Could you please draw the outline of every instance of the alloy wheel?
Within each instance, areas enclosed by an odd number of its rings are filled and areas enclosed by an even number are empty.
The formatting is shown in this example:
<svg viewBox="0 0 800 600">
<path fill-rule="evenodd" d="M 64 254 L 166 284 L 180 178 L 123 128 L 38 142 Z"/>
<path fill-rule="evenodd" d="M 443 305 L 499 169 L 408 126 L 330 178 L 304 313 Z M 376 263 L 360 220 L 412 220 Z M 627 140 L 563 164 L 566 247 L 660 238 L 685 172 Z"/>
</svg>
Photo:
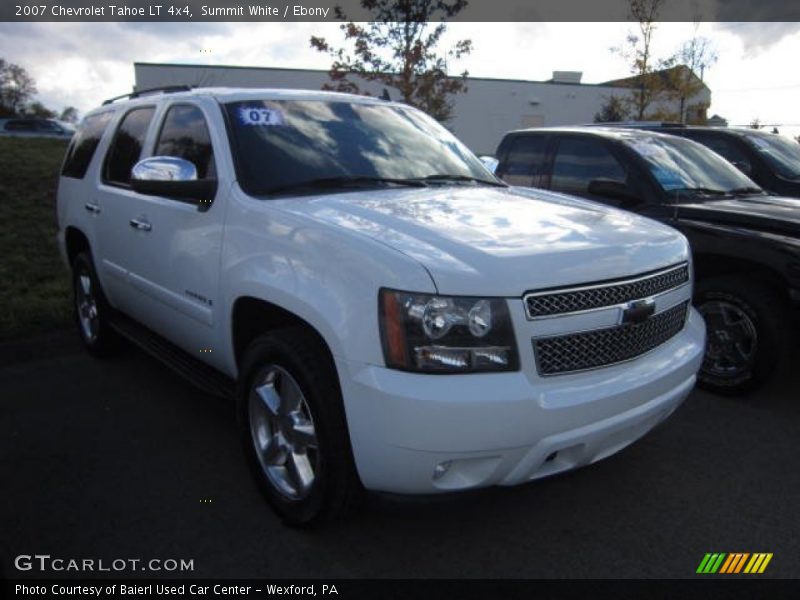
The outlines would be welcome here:
<svg viewBox="0 0 800 600">
<path fill-rule="evenodd" d="M 94 342 L 97 338 L 99 327 L 99 317 L 97 301 L 94 291 L 91 275 L 84 269 L 79 272 L 77 276 L 76 295 L 76 307 L 81 331 L 87 342 Z"/>
<path fill-rule="evenodd" d="M 758 336 L 755 324 L 749 315 L 740 307 L 733 303 L 720 300 L 706 301 L 697 308 L 707 323 L 708 340 L 703 369 L 710 375 L 729 378 L 742 374 L 752 367 L 756 353 L 758 342 Z"/>
<path fill-rule="evenodd" d="M 287 370 L 277 365 L 271 364 L 264 368 L 254 380 L 249 397 L 249 414 L 251 438 L 261 468 L 274 488 L 291 501 L 304 498 L 309 494 L 318 475 L 319 461 L 318 444 L 314 422 L 305 397 L 298 383 Z"/>
</svg>

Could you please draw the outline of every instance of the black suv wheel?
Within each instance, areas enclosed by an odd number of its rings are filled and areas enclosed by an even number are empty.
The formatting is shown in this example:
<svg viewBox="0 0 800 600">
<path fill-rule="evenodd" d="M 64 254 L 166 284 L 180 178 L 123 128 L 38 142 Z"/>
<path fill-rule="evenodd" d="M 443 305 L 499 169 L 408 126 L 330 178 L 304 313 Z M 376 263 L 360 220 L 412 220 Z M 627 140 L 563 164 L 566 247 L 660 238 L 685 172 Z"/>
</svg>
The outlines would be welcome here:
<svg viewBox="0 0 800 600">
<path fill-rule="evenodd" d="M 721 276 L 698 281 L 695 292 L 695 306 L 705 319 L 707 330 L 707 347 L 702 367 L 698 377 L 699 385 L 714 392 L 731 395 L 744 393 L 756 387 L 766 379 L 778 365 L 788 345 L 787 332 L 790 321 L 785 301 L 771 288 L 759 282 L 735 276 Z"/>
</svg>

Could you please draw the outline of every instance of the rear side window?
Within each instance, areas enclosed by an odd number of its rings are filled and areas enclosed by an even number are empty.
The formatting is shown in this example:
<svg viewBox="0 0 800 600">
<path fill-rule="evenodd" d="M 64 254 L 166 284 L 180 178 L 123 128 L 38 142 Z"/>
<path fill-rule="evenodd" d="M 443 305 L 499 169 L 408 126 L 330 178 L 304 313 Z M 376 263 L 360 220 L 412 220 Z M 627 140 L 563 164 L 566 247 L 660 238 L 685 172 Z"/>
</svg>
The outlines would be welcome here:
<svg viewBox="0 0 800 600">
<path fill-rule="evenodd" d="M 197 167 L 198 178 L 214 177 L 215 171 L 213 152 L 209 132 L 203 113 L 197 106 L 189 105 L 175 105 L 169 109 L 164 120 L 155 151 L 155 156 L 167 156 L 183 158 L 193 163 Z"/>
<path fill-rule="evenodd" d="M 626 171 L 602 141 L 588 138 L 565 138 L 560 141 L 554 161 L 551 185 L 552 190 L 581 195 L 587 194 L 590 181 L 598 179 L 616 181 L 625 183 L 627 178 Z"/>
<path fill-rule="evenodd" d="M 502 172 L 497 174 L 509 184 L 525 186 L 539 185 L 539 176 L 543 174 L 545 170 L 546 149 L 548 138 L 544 136 L 534 136 L 528 135 L 516 137 L 512 142 L 508 152 L 507 157 L 502 166 Z"/>
<path fill-rule="evenodd" d="M 105 161 L 104 178 L 105 182 L 121 185 L 129 185 L 132 169 L 140 157 L 147 132 L 154 113 L 154 107 L 145 107 L 131 110 L 123 118 L 116 132 Z"/>
<path fill-rule="evenodd" d="M 62 171 L 63 176 L 80 179 L 84 177 L 86 172 L 113 113 L 109 111 L 91 115 L 85 118 L 68 149 Z"/>
</svg>

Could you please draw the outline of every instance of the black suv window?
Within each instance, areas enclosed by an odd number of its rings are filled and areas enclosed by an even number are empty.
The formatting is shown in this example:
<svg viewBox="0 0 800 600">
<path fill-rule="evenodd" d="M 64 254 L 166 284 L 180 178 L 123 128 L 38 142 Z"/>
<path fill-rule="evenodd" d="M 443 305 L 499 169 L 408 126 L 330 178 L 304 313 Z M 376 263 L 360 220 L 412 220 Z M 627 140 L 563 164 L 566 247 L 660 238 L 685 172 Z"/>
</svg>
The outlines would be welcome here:
<svg viewBox="0 0 800 600">
<path fill-rule="evenodd" d="M 540 185 L 539 177 L 545 170 L 546 149 L 548 138 L 543 135 L 523 135 L 513 138 L 505 161 L 501 161 L 502 169 L 497 175 L 511 185 L 534 186 Z"/>
<path fill-rule="evenodd" d="M 175 105 L 170 108 L 166 114 L 156 146 L 155 156 L 169 156 L 183 158 L 193 163 L 196 167 L 199 178 L 214 177 L 215 171 L 213 152 L 209 132 L 203 113 L 197 106 L 189 105 Z"/>
<path fill-rule="evenodd" d="M 35 122 L 35 127 L 37 131 L 58 132 L 58 133 L 63 132 L 63 129 L 57 124 L 51 121 L 45 120 L 39 120 Z"/>
<path fill-rule="evenodd" d="M 135 108 L 124 116 L 116 132 L 106 159 L 104 173 L 104 180 L 110 183 L 126 185 L 130 183 L 131 170 L 140 157 L 144 140 L 154 112 L 154 107 Z"/>
<path fill-rule="evenodd" d="M 604 142 L 598 139 L 565 137 L 560 140 L 554 161 L 551 183 L 551 189 L 558 191 L 582 195 L 587 193 L 590 181 L 598 179 L 614 181 L 626 183 L 627 172 L 612 154 Z"/>
<path fill-rule="evenodd" d="M 6 123 L 4 128 L 8 131 L 35 131 L 35 125 L 34 121 L 30 120 L 11 120 Z"/>
<path fill-rule="evenodd" d="M 734 140 L 729 139 L 723 135 L 718 135 L 702 132 L 688 132 L 683 135 L 702 144 L 719 154 L 745 172 L 749 172 L 753 169 L 750 160 L 744 151 L 737 144 Z"/>
<path fill-rule="evenodd" d="M 112 111 L 108 111 L 87 116 L 84 120 L 69 146 L 62 170 L 62 176 L 77 178 L 83 178 L 112 115 Z"/>
</svg>

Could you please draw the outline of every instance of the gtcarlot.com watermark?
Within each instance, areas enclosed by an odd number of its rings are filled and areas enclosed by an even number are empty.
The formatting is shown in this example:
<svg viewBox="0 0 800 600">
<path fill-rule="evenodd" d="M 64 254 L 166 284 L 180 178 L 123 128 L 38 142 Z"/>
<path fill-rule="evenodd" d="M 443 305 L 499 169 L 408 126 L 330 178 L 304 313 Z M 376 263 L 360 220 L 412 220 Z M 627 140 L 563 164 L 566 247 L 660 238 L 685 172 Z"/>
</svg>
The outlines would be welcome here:
<svg viewBox="0 0 800 600">
<path fill-rule="evenodd" d="M 55 557 L 45 554 L 21 555 L 17 556 L 14 561 L 15 568 L 19 571 L 29 571 L 45 573 L 50 572 L 98 572 L 117 573 L 134 571 L 143 572 L 190 572 L 194 570 L 194 559 L 154 558 L 150 559 L 132 558 L 101 559 L 89 558 L 71 558 Z"/>
</svg>

